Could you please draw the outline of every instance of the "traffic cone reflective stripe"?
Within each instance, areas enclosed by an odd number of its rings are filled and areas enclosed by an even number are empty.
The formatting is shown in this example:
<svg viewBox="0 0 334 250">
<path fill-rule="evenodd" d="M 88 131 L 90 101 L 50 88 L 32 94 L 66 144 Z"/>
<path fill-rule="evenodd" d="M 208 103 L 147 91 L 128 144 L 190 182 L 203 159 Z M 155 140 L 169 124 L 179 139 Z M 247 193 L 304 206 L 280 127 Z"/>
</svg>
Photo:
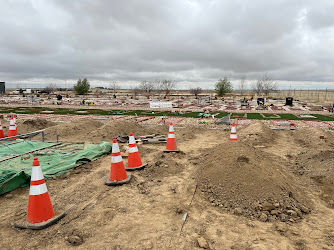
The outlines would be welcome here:
<svg viewBox="0 0 334 250">
<path fill-rule="evenodd" d="M 180 152 L 177 149 L 176 141 L 175 136 L 173 125 L 173 123 L 170 123 L 169 131 L 168 136 L 166 148 L 167 149 L 163 152 Z"/>
<path fill-rule="evenodd" d="M 4 134 L 1 122 L 0 123 L 0 138 L 4 138 L 5 137 Z"/>
<path fill-rule="evenodd" d="M 237 141 L 238 139 L 237 140 L 237 136 L 235 124 L 234 122 L 232 125 L 230 137 L 230 141 Z"/>
<path fill-rule="evenodd" d="M 18 135 L 17 126 L 16 120 L 16 116 L 14 115 L 13 114 L 14 126 L 15 124 L 16 135 Z"/>
<path fill-rule="evenodd" d="M 143 165 L 138 149 L 133 133 L 130 133 L 129 138 L 129 148 L 128 153 L 129 151 L 128 158 L 128 166 L 126 170 L 132 171 L 130 170 L 136 170 L 143 169 L 148 164 Z"/>
<path fill-rule="evenodd" d="M 118 185 L 122 184 L 127 183 L 131 180 L 131 175 L 128 176 L 126 172 L 125 168 L 116 138 L 113 138 L 112 151 L 111 167 L 110 176 L 108 180 L 107 180 L 105 184 L 108 185 Z"/>
<path fill-rule="evenodd" d="M 41 168 L 39 163 L 38 158 L 34 158 L 32 170 L 30 186 L 28 207 L 27 220 L 28 222 L 33 224 L 43 222 L 48 220 L 54 217 L 54 211 L 52 205 L 46 185 Z"/>
</svg>

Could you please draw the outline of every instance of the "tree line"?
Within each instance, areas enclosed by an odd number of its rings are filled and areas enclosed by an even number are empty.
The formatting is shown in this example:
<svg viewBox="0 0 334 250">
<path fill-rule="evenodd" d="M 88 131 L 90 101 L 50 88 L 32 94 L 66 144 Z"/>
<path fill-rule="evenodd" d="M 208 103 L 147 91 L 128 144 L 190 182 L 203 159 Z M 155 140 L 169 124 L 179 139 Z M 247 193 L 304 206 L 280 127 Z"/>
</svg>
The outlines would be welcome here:
<svg viewBox="0 0 334 250">
<path fill-rule="evenodd" d="M 131 89 L 135 96 L 139 94 L 139 93 L 148 97 L 149 98 L 153 92 L 157 92 L 159 95 L 163 93 L 167 96 L 169 96 L 171 91 L 176 88 L 176 83 L 171 80 L 157 80 L 153 81 L 143 81 L 137 86 Z M 268 95 L 272 92 L 275 92 L 277 89 L 277 82 L 273 80 L 272 76 L 268 74 L 263 74 L 255 81 L 251 83 L 251 88 L 256 95 Z M 215 85 L 215 90 L 217 95 L 221 97 L 233 91 L 233 85 L 227 77 L 225 77 L 218 80 Z M 73 87 L 74 91 L 79 95 L 84 95 L 89 93 L 90 88 L 90 84 L 86 77 L 78 80 L 76 84 Z M 241 95 L 244 95 L 246 89 L 248 89 L 248 83 L 246 79 L 246 76 L 242 76 L 238 83 L 239 90 Z M 114 95 L 120 87 L 115 80 L 109 84 L 109 89 L 112 90 Z M 197 96 L 202 93 L 202 88 L 198 87 L 194 87 L 189 90 L 191 94 Z M 56 88 L 56 84 L 49 84 L 45 89 L 50 92 L 53 92 Z"/>
</svg>

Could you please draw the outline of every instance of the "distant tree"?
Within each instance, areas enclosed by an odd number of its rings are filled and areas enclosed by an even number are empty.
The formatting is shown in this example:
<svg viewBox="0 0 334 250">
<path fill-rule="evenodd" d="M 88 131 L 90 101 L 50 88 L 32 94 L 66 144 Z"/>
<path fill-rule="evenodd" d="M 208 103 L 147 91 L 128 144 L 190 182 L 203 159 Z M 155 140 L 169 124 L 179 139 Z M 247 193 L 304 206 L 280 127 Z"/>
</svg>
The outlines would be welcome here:
<svg viewBox="0 0 334 250">
<path fill-rule="evenodd" d="M 139 86 L 139 88 L 147 97 L 148 99 L 150 95 L 150 94 L 154 89 L 154 83 L 146 81 L 142 81 Z"/>
<path fill-rule="evenodd" d="M 110 89 L 112 90 L 114 95 L 115 95 L 117 90 L 121 88 L 120 87 L 117 83 L 118 82 L 114 81 L 113 82 L 109 84 Z"/>
<path fill-rule="evenodd" d="M 51 83 L 47 85 L 44 89 L 44 91 L 49 92 L 47 93 L 51 93 L 57 90 L 57 85 L 55 83 Z"/>
<path fill-rule="evenodd" d="M 257 81 L 253 83 L 252 87 L 255 94 L 258 96 L 263 92 L 263 84 L 261 80 L 259 78 Z"/>
<path fill-rule="evenodd" d="M 160 96 L 160 95 L 163 90 L 163 88 L 162 81 L 158 80 L 155 80 L 154 84 L 155 86 L 155 88 L 159 96 Z"/>
<path fill-rule="evenodd" d="M 232 92 L 233 88 L 231 83 L 226 76 L 224 79 L 219 79 L 217 83 L 215 85 L 215 90 L 218 96 L 221 97 L 228 93 Z"/>
<path fill-rule="evenodd" d="M 277 90 L 277 82 L 274 81 L 272 76 L 267 74 L 265 74 L 259 79 L 261 79 L 263 87 L 263 92 L 265 96 L 267 96 L 272 92 Z"/>
<path fill-rule="evenodd" d="M 201 92 L 202 94 L 202 89 L 199 87 L 194 88 L 190 89 L 190 93 L 194 95 L 195 95 L 196 99 L 197 97 Z"/>
<path fill-rule="evenodd" d="M 166 97 L 167 96 L 169 95 L 171 90 L 175 88 L 175 83 L 174 83 L 170 80 L 162 80 L 161 83 L 161 88 L 165 93 Z"/>
<path fill-rule="evenodd" d="M 79 79 L 77 82 L 77 84 L 73 87 L 76 93 L 76 94 L 80 95 L 84 95 L 88 93 L 90 88 L 90 84 L 88 80 L 87 79 L 87 78 L 82 79 L 84 80 Z"/>
<path fill-rule="evenodd" d="M 272 92 L 277 90 L 277 82 L 274 81 L 272 76 L 266 73 L 262 75 L 258 78 L 258 79 L 253 85 L 253 89 L 256 94 L 259 95 L 263 93 L 263 94 L 267 96 Z"/>
<path fill-rule="evenodd" d="M 241 96 L 242 95 L 244 94 L 244 90 L 245 90 L 247 84 L 246 80 L 246 76 L 242 76 L 240 79 L 239 84 L 239 88 Z"/>
<path fill-rule="evenodd" d="M 134 87 L 133 89 L 132 87 L 132 92 L 135 98 L 140 92 L 140 91 L 139 87 Z"/>
</svg>

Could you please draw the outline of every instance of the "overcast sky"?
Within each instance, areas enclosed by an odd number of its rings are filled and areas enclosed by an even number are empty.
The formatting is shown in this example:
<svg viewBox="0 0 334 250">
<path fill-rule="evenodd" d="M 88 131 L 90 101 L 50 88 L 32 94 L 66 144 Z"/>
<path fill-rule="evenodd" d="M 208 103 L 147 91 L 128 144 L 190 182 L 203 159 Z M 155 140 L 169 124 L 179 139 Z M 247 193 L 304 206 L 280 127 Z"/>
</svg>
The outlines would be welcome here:
<svg viewBox="0 0 334 250">
<path fill-rule="evenodd" d="M 170 79 L 178 83 L 178 88 L 200 86 L 205 89 L 211 88 L 218 79 L 226 76 L 236 84 L 244 74 L 250 82 L 266 72 L 278 80 L 281 88 L 311 88 L 334 88 L 334 0 L 328 0 L 284 0 L 215 0 L 116 0 L 0 0 L 0 81 L 6 81 L 7 86 L 19 84 L 23 85 L 56 83 L 61 86 L 71 86 L 80 78 L 86 77 L 93 85 L 108 86 L 110 82 L 117 81 L 122 87 L 133 85 L 143 80 Z"/>
</svg>

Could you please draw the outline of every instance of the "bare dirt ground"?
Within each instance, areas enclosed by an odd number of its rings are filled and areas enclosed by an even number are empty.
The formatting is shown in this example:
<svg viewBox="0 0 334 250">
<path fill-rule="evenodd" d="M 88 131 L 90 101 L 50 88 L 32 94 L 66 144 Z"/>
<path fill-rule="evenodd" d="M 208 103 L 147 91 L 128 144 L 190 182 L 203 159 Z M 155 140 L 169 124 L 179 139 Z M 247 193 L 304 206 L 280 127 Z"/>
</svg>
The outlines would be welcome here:
<svg viewBox="0 0 334 250">
<path fill-rule="evenodd" d="M 334 134 L 318 128 L 301 128 L 289 131 L 273 131 L 262 122 L 258 121 L 248 126 L 237 128 L 239 142 L 229 142 L 230 127 L 222 127 L 218 129 L 209 129 L 205 127 L 185 126 L 175 129 L 177 142 L 181 153 L 163 154 L 164 145 L 152 144 L 138 145 L 143 162 L 150 165 L 143 170 L 134 173 L 134 177 L 129 184 L 115 187 L 105 186 L 104 182 L 110 171 L 111 156 L 109 155 L 82 166 L 55 179 L 47 180 L 47 186 L 55 210 L 66 210 L 67 216 L 55 225 L 41 231 L 21 230 L 13 227 L 14 221 L 26 217 L 29 187 L 17 189 L 0 197 L 0 249 L 67 249 L 75 247 L 77 249 L 198 249 L 202 248 L 215 249 L 334 249 L 334 199 L 333 182 L 334 178 L 333 157 Z M 113 136 L 125 135 L 133 131 L 137 136 L 157 133 L 167 134 L 168 126 L 144 127 L 134 123 L 115 121 L 106 124 L 91 120 L 66 123 L 53 123 L 42 120 L 17 121 L 22 133 L 46 127 L 47 138 L 54 138 L 59 133 L 63 141 L 99 143 L 103 140 L 111 142 Z M 187 212 L 187 217 L 181 234 L 182 218 Z M 125 144 L 120 150 L 126 151 Z M 123 158 L 126 165 L 128 159 Z"/>
</svg>

